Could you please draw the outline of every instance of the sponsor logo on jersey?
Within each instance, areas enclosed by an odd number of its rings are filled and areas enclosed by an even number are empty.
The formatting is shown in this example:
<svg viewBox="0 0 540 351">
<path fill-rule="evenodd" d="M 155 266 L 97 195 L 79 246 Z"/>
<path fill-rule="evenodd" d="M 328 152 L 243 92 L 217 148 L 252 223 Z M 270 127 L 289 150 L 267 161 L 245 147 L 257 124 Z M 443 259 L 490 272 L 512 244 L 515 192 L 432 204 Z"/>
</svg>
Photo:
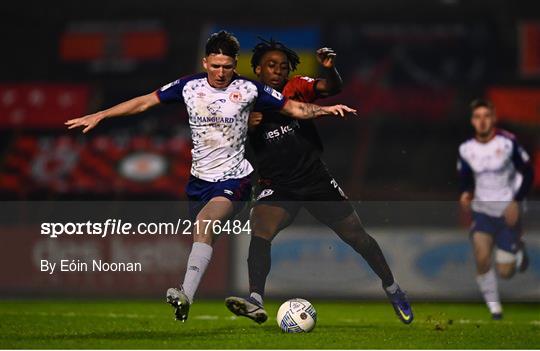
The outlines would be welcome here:
<svg viewBox="0 0 540 351">
<path fill-rule="evenodd" d="M 234 194 L 233 191 L 229 190 L 230 189 L 225 189 L 224 192 L 225 193 L 229 195 L 233 195 Z"/>
<path fill-rule="evenodd" d="M 240 92 L 238 91 L 234 92 L 232 92 L 229 96 L 229 100 L 234 103 L 238 103 L 241 102 L 242 98 L 242 96 Z"/>
<path fill-rule="evenodd" d="M 293 120 L 292 122 L 287 125 L 281 126 L 278 128 L 265 132 L 264 137 L 265 140 L 269 141 L 273 141 L 285 136 L 294 134 L 296 129 L 300 127 L 299 123 L 297 120 Z"/>
<path fill-rule="evenodd" d="M 265 91 L 270 94 L 275 98 L 279 100 L 281 100 L 283 99 L 283 95 L 279 92 L 275 90 L 269 86 L 265 85 L 264 88 Z"/>
<path fill-rule="evenodd" d="M 265 197 L 267 197 L 273 194 L 275 192 L 271 189 L 265 189 L 261 191 L 261 192 L 257 198 L 257 200 L 259 200 Z"/>
<path fill-rule="evenodd" d="M 221 108 L 226 101 L 225 99 L 218 99 L 209 104 L 207 106 L 208 111 L 210 112 L 212 116 L 216 116 L 217 114 L 221 112 Z"/>
<path fill-rule="evenodd" d="M 235 118 L 233 117 L 220 117 L 214 116 L 210 117 L 206 116 L 197 116 L 196 118 L 195 116 L 195 121 L 199 123 L 222 123 L 231 124 L 235 122 Z"/>
</svg>

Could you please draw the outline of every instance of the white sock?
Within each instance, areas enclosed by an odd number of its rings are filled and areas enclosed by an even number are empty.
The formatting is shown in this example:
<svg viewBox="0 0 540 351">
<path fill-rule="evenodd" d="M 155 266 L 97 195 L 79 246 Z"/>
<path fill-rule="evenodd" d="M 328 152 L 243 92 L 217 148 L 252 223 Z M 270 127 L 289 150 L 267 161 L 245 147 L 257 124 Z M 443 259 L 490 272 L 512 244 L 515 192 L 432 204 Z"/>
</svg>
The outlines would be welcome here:
<svg viewBox="0 0 540 351">
<path fill-rule="evenodd" d="M 523 250 L 519 250 L 515 255 L 516 260 L 515 261 L 515 266 L 517 270 L 519 270 L 522 264 L 524 257 Z"/>
<path fill-rule="evenodd" d="M 212 246 L 204 243 L 197 242 L 193 243 L 191 252 L 188 259 L 186 271 L 182 287 L 191 304 L 193 302 L 194 296 L 197 290 L 201 280 L 211 259 L 213 250 Z"/>
<path fill-rule="evenodd" d="M 492 314 L 497 313 L 502 313 L 502 308 L 499 296 L 497 281 L 495 271 L 492 267 L 487 273 L 483 274 L 477 275 L 476 279 L 481 292 L 488 308 Z"/>
<path fill-rule="evenodd" d="M 255 292 L 252 292 L 250 295 L 250 297 L 254 298 L 257 301 L 262 305 L 263 305 L 263 300 L 261 295 Z"/>
<path fill-rule="evenodd" d="M 399 286 L 394 280 L 394 283 L 391 285 L 385 288 L 385 289 L 388 293 L 393 294 L 398 290 Z"/>
</svg>

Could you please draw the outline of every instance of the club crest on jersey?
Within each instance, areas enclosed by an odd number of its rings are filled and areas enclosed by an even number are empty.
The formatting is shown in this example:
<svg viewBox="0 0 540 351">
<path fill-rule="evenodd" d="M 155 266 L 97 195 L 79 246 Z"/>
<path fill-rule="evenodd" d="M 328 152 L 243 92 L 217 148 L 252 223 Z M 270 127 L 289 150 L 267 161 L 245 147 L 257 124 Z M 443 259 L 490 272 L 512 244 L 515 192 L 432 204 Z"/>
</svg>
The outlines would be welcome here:
<svg viewBox="0 0 540 351">
<path fill-rule="evenodd" d="M 273 194 L 275 192 L 271 189 L 265 189 L 261 191 L 261 192 L 257 198 L 257 200 L 259 200 L 265 197 L 267 197 Z"/>
<path fill-rule="evenodd" d="M 241 102 L 242 98 L 242 96 L 240 92 L 238 91 L 234 92 L 232 92 L 229 96 L 229 100 L 234 103 L 238 103 Z"/>
<path fill-rule="evenodd" d="M 270 94 L 275 98 L 279 100 L 281 100 L 283 99 L 283 95 L 279 92 L 275 90 L 269 86 L 265 85 L 264 88 L 265 91 Z"/>
</svg>

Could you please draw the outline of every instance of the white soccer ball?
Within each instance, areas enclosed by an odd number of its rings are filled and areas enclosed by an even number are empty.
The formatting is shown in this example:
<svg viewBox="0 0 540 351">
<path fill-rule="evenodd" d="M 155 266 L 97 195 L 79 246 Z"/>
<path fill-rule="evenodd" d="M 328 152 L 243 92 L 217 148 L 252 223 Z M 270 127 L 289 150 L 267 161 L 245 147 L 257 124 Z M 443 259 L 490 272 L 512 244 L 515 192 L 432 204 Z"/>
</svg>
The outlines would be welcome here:
<svg viewBox="0 0 540 351">
<path fill-rule="evenodd" d="M 277 314 L 277 323 L 283 331 L 289 333 L 310 332 L 316 326 L 317 315 L 313 305 L 305 299 L 298 298 L 294 298 L 283 303 L 280 307 Z"/>
</svg>

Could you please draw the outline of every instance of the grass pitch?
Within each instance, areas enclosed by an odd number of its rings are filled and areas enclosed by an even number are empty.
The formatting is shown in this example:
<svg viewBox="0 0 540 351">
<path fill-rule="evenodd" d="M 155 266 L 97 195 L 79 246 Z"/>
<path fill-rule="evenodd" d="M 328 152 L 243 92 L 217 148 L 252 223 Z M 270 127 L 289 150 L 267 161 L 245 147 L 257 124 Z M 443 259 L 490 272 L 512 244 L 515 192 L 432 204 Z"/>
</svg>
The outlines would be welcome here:
<svg viewBox="0 0 540 351">
<path fill-rule="evenodd" d="M 173 320 L 172 308 L 163 302 L 132 300 L 128 301 L 92 300 L 9 300 L 0 302 L 0 348 L 29 349 L 37 348 L 98 349 L 151 349 L 155 348 L 200 349 L 314 349 L 408 348 L 417 349 L 461 349 L 495 349 L 517 348 L 540 349 L 540 304 L 505 304 L 505 320 L 492 322 L 483 304 L 434 303 L 414 303 L 415 321 L 408 326 L 399 322 L 389 304 L 376 302 L 342 302 L 312 301 L 318 313 L 318 323 L 313 332 L 305 334 L 283 334 L 275 323 L 275 315 L 279 306 L 278 302 L 268 302 L 266 307 L 271 317 L 264 325 L 258 325 L 250 320 L 233 316 L 225 307 L 222 301 L 197 301 L 191 308 L 189 320 L 183 324 Z"/>
</svg>

